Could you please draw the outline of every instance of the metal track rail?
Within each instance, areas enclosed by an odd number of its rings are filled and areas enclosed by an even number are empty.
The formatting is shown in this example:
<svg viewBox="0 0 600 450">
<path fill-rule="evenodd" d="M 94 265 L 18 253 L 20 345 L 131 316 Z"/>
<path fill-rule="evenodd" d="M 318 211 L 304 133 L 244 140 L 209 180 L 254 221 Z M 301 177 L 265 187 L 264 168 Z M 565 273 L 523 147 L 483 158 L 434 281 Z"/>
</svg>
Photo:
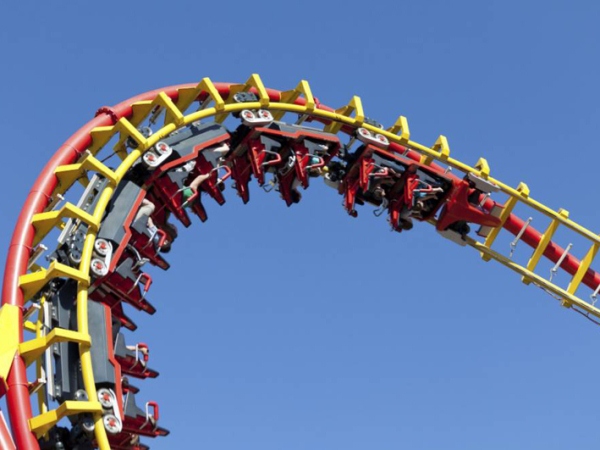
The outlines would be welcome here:
<svg viewBox="0 0 600 450">
<path fill-rule="evenodd" d="M 88 325 L 88 289 L 90 285 L 89 267 L 94 243 L 106 207 L 117 186 L 134 163 L 143 153 L 169 134 L 196 121 L 212 118 L 221 123 L 231 114 L 246 109 L 267 109 L 278 119 L 291 112 L 320 125 L 326 132 L 350 135 L 359 127 L 382 134 L 391 142 L 401 146 L 404 156 L 428 165 L 443 174 L 450 167 L 464 175 L 473 174 L 496 186 L 507 197 L 499 216 L 502 226 L 491 230 L 482 238 L 468 238 L 468 245 L 480 253 L 484 260 L 495 260 L 519 274 L 524 282 L 537 285 L 559 300 L 566 307 L 574 308 L 591 317 L 600 318 L 600 311 L 594 304 L 600 282 L 600 274 L 592 269 L 600 244 L 600 236 L 569 219 L 567 210 L 556 211 L 533 199 L 524 182 L 514 189 L 492 176 L 487 162 L 482 157 L 473 167 L 452 158 L 447 138 L 441 135 L 431 147 L 412 141 L 407 120 L 402 116 L 385 131 L 366 118 L 360 98 L 354 96 L 346 106 L 336 109 L 319 104 L 305 80 L 289 91 L 266 89 L 258 75 L 252 75 L 244 84 L 213 83 L 206 77 L 200 83 L 174 86 L 142 94 L 110 108 L 104 107 L 60 148 L 47 164 L 29 194 L 20 215 L 12 238 L 5 268 L 0 317 L 0 395 L 6 395 L 16 449 L 39 449 L 37 440 L 64 417 L 85 412 L 94 417 L 96 444 L 103 450 L 110 448 L 103 424 L 93 376 Z M 85 388 L 90 401 L 66 402 L 51 410 L 45 400 L 44 387 L 37 389 L 37 413 L 33 412 L 30 391 L 35 391 L 26 375 L 27 366 L 35 363 L 40 377 L 46 350 L 58 342 L 72 342 L 78 344 Z M 74 268 L 56 262 L 44 267 L 29 262 L 36 248 L 54 228 L 61 228 L 69 218 L 87 224 L 87 234 L 79 268 Z M 54 277 L 77 280 L 77 330 L 55 329 L 46 333 L 43 297 L 37 304 L 37 319 L 33 319 L 32 300 Z M 88 179 L 88 174 L 98 173 L 110 181 L 91 214 L 70 203 L 56 209 L 57 203 L 72 187 L 75 182 Z M 515 236 L 514 245 L 521 241 L 533 249 L 529 262 L 522 265 L 513 260 L 510 249 L 492 247 L 502 230 Z M 559 227 L 587 242 L 586 251 L 578 258 L 551 240 Z M 554 271 L 561 269 L 572 276 L 567 288 L 560 287 L 537 270 L 542 256 L 555 264 Z M 142 135 L 137 127 L 157 110 L 164 111 L 164 122 L 161 128 L 149 137 Z M 114 171 L 95 156 L 117 137 L 113 150 L 122 160 Z M 512 212 L 517 206 L 548 221 L 545 230 L 539 231 Z M 240 92 L 253 92 L 259 97 L 257 102 L 235 103 L 232 96 Z M 132 138 L 138 147 L 128 152 L 123 144 Z M 589 301 L 577 294 L 582 285 L 588 288 Z M 4 422 L 0 420 L 0 438 L 7 442 Z M 200 109 L 191 108 L 196 101 Z"/>
</svg>

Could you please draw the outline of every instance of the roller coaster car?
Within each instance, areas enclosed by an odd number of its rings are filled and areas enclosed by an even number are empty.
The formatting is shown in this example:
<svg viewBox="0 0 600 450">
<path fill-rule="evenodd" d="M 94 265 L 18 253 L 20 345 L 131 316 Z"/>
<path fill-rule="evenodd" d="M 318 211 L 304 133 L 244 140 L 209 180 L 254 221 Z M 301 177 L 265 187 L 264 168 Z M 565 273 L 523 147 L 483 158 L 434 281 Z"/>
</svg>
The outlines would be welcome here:
<svg viewBox="0 0 600 450">
<path fill-rule="evenodd" d="M 115 356 L 121 367 L 121 373 L 142 379 L 149 378 L 156 378 L 159 374 L 158 372 L 147 367 L 147 363 L 149 359 L 149 350 L 147 344 L 139 343 L 134 346 L 127 346 L 125 343 L 125 336 L 121 333 L 117 333 L 114 346 L 115 348 Z"/>
<path fill-rule="evenodd" d="M 130 180 L 120 183 L 108 206 L 97 237 L 111 244 L 113 250 L 111 262 L 104 267 L 92 265 L 92 273 L 99 277 L 105 276 L 108 272 L 112 272 L 121 261 L 123 254 L 128 247 L 134 249 L 140 257 L 165 270 L 170 266 L 159 253 L 158 249 L 167 238 L 165 231 L 159 229 L 155 231 L 148 228 L 148 215 L 142 215 L 134 222 L 135 217 L 145 197 L 145 191 Z"/>
<path fill-rule="evenodd" d="M 102 290 L 91 288 L 89 295 L 90 299 L 107 304 L 111 309 L 112 315 L 119 323 L 123 327 L 131 331 L 134 331 L 138 328 L 134 321 L 126 315 L 124 311 L 122 302 L 123 298 Z"/>
<path fill-rule="evenodd" d="M 484 206 L 488 195 L 499 190 L 497 186 L 473 174 L 469 173 L 463 180 L 455 182 L 450 196 L 439 216 L 436 226 L 436 230 L 446 237 L 461 245 L 466 245 L 466 236 L 470 230 L 468 223 L 478 224 L 482 227 L 494 228 L 500 226 L 501 222 L 498 216 L 501 209 L 493 202 L 493 207 L 488 210 Z"/>
<path fill-rule="evenodd" d="M 109 436 L 108 438 L 111 450 L 151 450 L 148 446 L 139 442 L 139 435 L 130 433 L 121 433 L 116 436 Z"/>
<path fill-rule="evenodd" d="M 121 263 L 111 272 L 103 278 L 95 280 L 90 289 L 90 298 L 106 303 L 113 308 L 113 315 L 117 316 L 122 324 L 127 328 L 132 329 L 123 322 L 118 308 L 115 314 L 114 307 L 121 304 L 124 301 L 139 310 L 152 314 L 156 312 L 155 308 L 145 297 L 152 283 L 152 278 L 146 273 L 139 270 L 139 259 L 133 257 L 131 253 L 128 251 L 123 255 Z"/>
<path fill-rule="evenodd" d="M 131 384 L 129 381 L 128 377 L 124 376 L 122 378 L 122 388 L 124 395 L 128 393 L 129 392 L 131 392 L 135 394 L 139 393 L 140 389 L 136 386 Z"/>
<path fill-rule="evenodd" d="M 451 192 L 452 181 L 428 167 L 420 164 L 384 149 L 385 142 L 376 145 L 368 144 L 359 147 L 349 159 L 348 165 L 345 169 L 346 173 L 339 184 L 338 191 L 344 195 L 344 205 L 348 213 L 355 218 L 358 214 L 355 208 L 355 204 L 371 203 L 379 207 L 374 213 L 379 216 L 388 208 L 390 224 L 395 231 L 412 228 L 412 218 L 422 221 L 432 218 Z"/>
<path fill-rule="evenodd" d="M 152 401 L 146 402 L 144 411 L 138 407 L 135 400 L 135 394 L 128 392 L 125 398 L 123 411 L 124 415 L 123 426 L 122 431 L 149 437 L 166 436 L 170 433 L 168 430 L 158 426 L 159 412 L 159 408 L 157 403 Z"/>
<path fill-rule="evenodd" d="M 325 166 L 339 151 L 341 145 L 339 139 L 336 135 L 307 127 L 287 124 L 279 122 L 272 122 L 265 126 L 252 128 L 245 126 L 240 126 L 234 134 L 234 147 L 227 160 L 228 164 L 232 167 L 232 176 L 239 194 L 245 204 L 249 199 L 248 184 L 252 173 L 257 180 L 259 185 L 264 186 L 266 173 L 273 173 L 280 192 L 283 198 L 289 206 L 298 201 L 299 195 L 296 190 L 297 183 L 307 189 L 310 175 L 318 173 L 318 169 Z"/>
<path fill-rule="evenodd" d="M 265 172 L 264 167 L 281 164 L 282 160 L 279 150 L 279 143 L 267 138 L 261 138 L 261 134 L 253 128 L 246 125 L 240 125 L 235 131 L 232 136 L 232 150 L 226 158 L 226 163 L 231 169 L 231 174 L 234 181 L 234 185 L 244 204 L 249 201 L 249 191 L 248 184 L 253 174 L 258 181 L 259 185 L 263 185 L 265 181 Z"/>
<path fill-rule="evenodd" d="M 387 176 L 389 171 L 385 170 L 384 172 L 375 167 L 372 157 L 374 153 L 383 151 L 388 148 L 389 142 L 387 138 L 381 134 L 371 132 L 365 128 L 359 127 L 355 132 L 351 142 L 353 142 L 357 139 L 363 143 L 353 154 L 349 155 L 345 151 L 342 157 L 347 163 L 345 169 L 337 174 L 333 173 L 326 177 L 327 184 L 337 187 L 339 193 L 344 195 L 344 206 L 349 215 L 356 218 L 359 214 L 355 208 L 356 203 L 363 204 L 362 193 L 366 192 L 369 188 L 371 178 L 375 177 L 379 178 L 383 175 Z M 332 183 L 332 175 L 337 179 Z M 389 159 L 393 159 L 393 155 L 389 154 Z"/>
<path fill-rule="evenodd" d="M 95 344 L 90 348 L 93 376 L 99 401 L 102 408 L 102 422 L 108 434 L 117 445 L 124 445 L 122 438 L 134 439 L 133 435 L 156 436 L 165 436 L 170 432 L 157 426 L 158 416 L 158 405 L 154 402 L 146 402 L 146 412 L 140 410 L 135 403 L 135 389 L 130 389 L 122 376 L 123 372 L 140 377 L 153 377 L 159 374 L 146 368 L 142 371 L 135 369 L 136 362 L 143 365 L 134 355 L 132 360 L 119 329 L 118 323 L 113 321 L 110 306 L 90 300 L 88 306 L 88 328 L 91 340 Z M 60 343 L 54 348 L 57 362 L 55 376 L 56 385 L 55 392 L 57 400 L 61 402 L 68 400 L 88 400 L 83 387 L 78 345 L 71 343 Z M 68 329 L 76 329 L 76 313 L 75 298 L 78 284 L 67 281 L 52 299 L 55 326 Z M 71 421 L 75 424 L 84 423 L 76 429 L 88 427 L 88 433 L 91 427 L 88 415 L 70 416 Z"/>
<path fill-rule="evenodd" d="M 299 201 L 301 197 L 296 187 L 301 186 L 306 190 L 309 185 L 309 177 L 318 176 L 323 173 L 323 168 L 329 164 L 332 158 L 338 155 L 341 147 L 340 140 L 336 135 L 311 128 L 275 122 L 268 127 L 268 131 L 262 131 L 278 140 L 285 140 L 287 164 L 283 167 L 276 170 L 276 176 L 280 193 L 282 197 L 288 206 Z"/>
<path fill-rule="evenodd" d="M 157 145 L 162 144 L 168 146 L 171 150 L 170 155 L 161 165 L 157 166 L 145 182 L 151 197 L 158 200 L 155 204 L 162 204 L 178 218 L 186 227 L 190 226 L 191 222 L 184 208 L 182 191 L 186 182 L 192 180 L 198 175 L 205 173 L 211 173 L 211 177 L 202 183 L 201 190 L 206 192 L 210 195 L 221 205 L 226 203 L 221 191 L 221 183 L 225 177 L 219 179 L 218 169 L 221 165 L 220 160 L 228 150 L 227 144 L 230 140 L 231 136 L 225 127 L 215 123 L 201 124 L 196 122 L 161 141 Z M 194 201 L 190 203 L 192 211 L 203 221 L 207 220 L 207 215 L 199 197 Z"/>
</svg>

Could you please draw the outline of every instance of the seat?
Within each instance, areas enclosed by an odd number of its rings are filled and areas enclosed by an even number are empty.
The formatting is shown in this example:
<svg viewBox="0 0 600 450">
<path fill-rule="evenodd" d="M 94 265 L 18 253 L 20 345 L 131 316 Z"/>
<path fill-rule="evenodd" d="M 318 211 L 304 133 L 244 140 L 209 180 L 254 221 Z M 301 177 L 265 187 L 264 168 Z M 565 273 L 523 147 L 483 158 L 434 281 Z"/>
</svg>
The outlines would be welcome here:
<svg viewBox="0 0 600 450">
<path fill-rule="evenodd" d="M 152 277 L 136 268 L 133 257 L 126 255 L 125 259 L 119 264 L 114 272 L 110 273 L 102 280 L 102 284 L 94 284 L 95 290 L 89 295 L 93 298 L 111 305 L 117 304 L 121 301 L 125 302 L 137 309 L 152 314 L 156 312 L 155 308 L 145 297 L 152 283 Z"/>
<path fill-rule="evenodd" d="M 142 379 L 149 378 L 156 378 L 159 374 L 158 372 L 146 366 L 149 358 L 149 353 L 148 346 L 142 343 L 140 343 L 132 347 L 126 345 L 124 336 L 122 333 L 118 333 L 114 344 L 115 358 L 121 366 L 121 373 Z"/>
<path fill-rule="evenodd" d="M 159 409 L 156 402 L 146 402 L 144 410 L 140 409 L 136 403 L 135 396 L 132 392 L 128 392 L 125 397 L 124 410 L 123 431 L 150 437 L 165 436 L 169 434 L 168 430 L 158 426 L 157 424 L 159 417 Z"/>
</svg>

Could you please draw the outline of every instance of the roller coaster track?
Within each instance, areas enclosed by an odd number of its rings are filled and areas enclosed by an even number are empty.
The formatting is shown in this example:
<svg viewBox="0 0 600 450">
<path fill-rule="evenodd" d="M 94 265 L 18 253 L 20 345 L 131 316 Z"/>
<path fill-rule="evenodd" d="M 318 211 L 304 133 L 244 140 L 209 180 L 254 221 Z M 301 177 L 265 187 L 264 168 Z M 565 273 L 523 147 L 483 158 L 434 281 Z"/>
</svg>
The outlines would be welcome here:
<svg viewBox="0 0 600 450">
<path fill-rule="evenodd" d="M 276 120 L 294 117 L 299 124 L 307 121 L 325 132 L 351 138 L 359 127 L 384 136 L 390 143 L 389 150 L 458 182 L 471 174 L 495 188 L 494 196 L 505 196 L 500 203 L 486 195 L 477 199 L 480 208 L 490 213 L 494 207 L 499 226 L 461 237 L 457 242 L 473 249 L 486 261 L 495 260 L 518 274 L 524 283 L 536 285 L 560 301 L 561 305 L 579 312 L 594 321 L 600 318 L 600 310 L 593 305 L 600 286 L 600 274 L 591 268 L 600 245 L 600 236 L 570 220 L 567 210 L 554 210 L 533 199 L 526 184 L 520 183 L 515 189 L 492 177 L 487 161 L 481 157 L 473 167 L 452 158 L 446 137 L 440 136 L 431 147 L 411 141 L 407 119 L 401 115 L 390 128 L 384 129 L 365 116 L 360 98 L 354 96 L 347 105 L 334 109 L 320 104 L 305 80 L 289 91 L 266 89 L 258 75 L 253 75 L 243 84 L 215 83 L 205 77 L 200 83 L 173 86 L 141 94 L 112 107 L 100 108 L 95 117 L 64 143 L 46 165 L 30 192 L 22 209 L 11 241 L 5 268 L 0 315 L 0 397 L 5 395 L 12 433 L 0 413 L 0 448 L 5 449 L 38 449 L 49 432 L 65 417 L 86 414 L 93 418 L 93 445 L 103 450 L 111 448 L 103 418 L 93 373 L 90 335 L 88 327 L 88 291 L 91 283 L 90 266 L 94 245 L 106 208 L 117 187 L 137 160 L 149 149 L 177 130 L 199 121 L 213 120 L 221 123 L 244 110 L 268 110 Z M 54 408 L 49 404 L 44 379 L 44 359 L 48 349 L 61 341 L 78 345 L 85 396 L 81 401 L 65 401 Z M 78 268 L 54 260 L 46 266 L 37 265 L 36 259 L 53 230 L 62 229 L 70 218 L 88 226 Z M 44 325 L 44 287 L 56 278 L 76 280 L 76 329 L 55 328 L 48 330 Z M 71 202 L 61 203 L 78 180 L 86 185 L 94 172 L 108 181 L 93 211 L 88 213 Z M 588 243 L 586 251 L 578 258 L 554 242 L 553 237 L 559 228 Z M 513 250 L 519 241 L 533 248 L 528 263 L 520 264 L 513 258 L 511 248 L 492 245 L 502 232 L 511 236 Z M 559 269 L 572 276 L 566 288 L 559 286 L 537 267 L 542 257 L 554 265 L 552 274 Z M 148 137 L 140 132 L 141 125 L 150 118 L 155 119 L 159 113 L 164 120 L 161 127 Z M 546 224 L 541 231 L 512 212 L 516 207 Z M 112 169 L 96 156 L 117 154 L 121 161 L 116 169 Z M 248 101 L 234 101 L 234 94 L 251 92 L 255 95 Z M 37 382 L 28 380 L 27 368 L 35 366 Z M 133 441 L 129 449 L 147 448 Z M 432 217 L 427 221 L 435 226 L 438 218 Z M 124 144 L 133 141 L 137 144 L 128 147 Z"/>
</svg>

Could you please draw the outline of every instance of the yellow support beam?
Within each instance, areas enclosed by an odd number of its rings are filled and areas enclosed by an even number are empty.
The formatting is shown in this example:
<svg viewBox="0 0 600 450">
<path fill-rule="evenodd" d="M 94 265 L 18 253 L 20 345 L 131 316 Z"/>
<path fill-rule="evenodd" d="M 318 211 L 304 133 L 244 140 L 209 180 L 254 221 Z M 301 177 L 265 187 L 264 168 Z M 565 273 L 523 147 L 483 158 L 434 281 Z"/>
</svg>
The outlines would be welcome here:
<svg viewBox="0 0 600 450">
<path fill-rule="evenodd" d="M 19 331 L 18 327 L 20 310 L 17 306 L 6 304 L 0 308 L 0 330 L 2 330 L 2 339 L 0 339 L 0 382 L 4 383 L 4 389 L 8 388 L 6 381 L 14 359 L 19 347 Z"/>
<path fill-rule="evenodd" d="M 293 104 L 302 94 L 306 101 L 306 107 L 307 113 L 314 111 L 315 107 L 315 102 L 310 86 L 306 80 L 301 80 L 294 90 L 285 91 L 281 93 L 280 102 L 282 103 Z M 272 114 L 275 120 L 280 120 L 286 112 L 282 110 L 274 111 Z"/>
<path fill-rule="evenodd" d="M 98 173 L 106 178 L 116 185 L 116 177 L 114 172 L 104 164 L 93 156 L 90 152 L 86 152 L 82 160 L 78 163 L 60 166 L 54 171 L 59 181 L 59 186 L 54 192 L 54 194 L 58 193 L 63 194 L 74 184 L 74 182 L 84 177 L 87 171 L 93 171 Z"/>
<path fill-rule="evenodd" d="M 224 109 L 225 102 L 212 82 L 207 76 L 200 81 L 196 87 L 192 88 L 184 88 L 179 90 L 179 94 L 177 102 L 175 104 L 180 111 L 185 112 L 188 107 L 195 101 L 202 92 L 206 92 L 210 98 L 214 101 L 216 110 L 221 111 Z"/>
<path fill-rule="evenodd" d="M 45 296 L 41 296 L 35 327 L 36 338 L 44 337 L 46 331 L 44 323 L 45 317 L 45 312 L 44 307 L 47 302 Z M 35 389 L 38 407 L 38 412 L 41 414 L 47 412 L 49 408 L 46 402 L 46 396 L 45 389 Z M 46 377 L 54 376 L 52 374 L 46 374 L 44 369 L 45 367 L 45 361 L 42 361 L 42 357 L 36 360 L 36 380 L 42 380 Z M 37 387 L 41 387 L 40 383 Z"/>
<path fill-rule="evenodd" d="M 137 111 L 139 114 L 136 121 L 128 120 L 129 126 L 124 121 L 121 125 L 121 135 L 117 143 L 114 147 L 115 152 L 119 154 L 123 160 L 127 152 L 126 143 L 129 137 L 133 137 L 145 151 L 147 140 L 139 131 L 137 127 L 144 120 L 148 113 L 158 107 L 165 110 L 164 126 L 170 124 L 174 124 L 177 129 L 183 126 L 184 116 L 169 96 L 161 91 L 151 102 L 139 102 Z M 137 132 L 138 138 L 130 133 L 133 128 Z M 143 141 L 138 140 L 139 135 Z"/>
<path fill-rule="evenodd" d="M 488 181 L 494 184 L 504 193 L 512 197 L 516 197 L 519 201 L 551 219 L 556 219 L 569 228 L 584 237 L 596 243 L 600 244 L 600 235 L 593 233 L 580 225 L 570 220 L 562 218 L 557 212 L 520 192 L 498 180 L 488 177 Z M 449 165 L 457 169 L 466 173 L 475 173 L 485 178 L 485 166 L 478 168 L 471 167 L 455 159 L 449 158 L 445 162 Z M 413 141 L 410 141 L 405 144 L 414 150 L 438 160 L 438 155 L 430 148 Z M 387 132 L 382 132 L 387 138 L 393 141 L 401 143 L 397 137 Z"/>
<path fill-rule="evenodd" d="M 479 159 L 475 165 L 475 167 L 479 172 L 479 176 L 482 178 L 487 179 L 489 178 L 490 170 L 489 164 L 485 158 L 481 157 Z"/>
<path fill-rule="evenodd" d="M 387 133 L 388 132 L 394 135 L 399 135 L 400 140 L 399 144 L 406 144 L 410 139 L 410 131 L 406 117 L 401 115 L 398 118 L 393 126 L 387 129 Z"/>
<path fill-rule="evenodd" d="M 512 212 L 518 201 L 518 198 L 511 196 L 507 201 L 504 206 L 502 211 L 499 217 L 500 221 L 500 225 L 492 230 L 486 238 L 483 244 L 487 249 L 490 249 L 492 244 L 497 237 L 504 224 Z M 517 192 L 523 197 L 528 198 L 530 191 L 528 187 L 525 183 L 520 183 L 517 188 Z M 487 253 L 483 252 L 481 256 L 484 261 L 489 261 L 490 259 Z"/>
<path fill-rule="evenodd" d="M 154 106 L 153 101 L 149 100 L 144 101 L 140 101 L 132 104 L 132 115 L 129 119 L 132 124 L 137 127 L 148 117 Z"/>
<path fill-rule="evenodd" d="M 176 125 L 177 129 L 183 125 L 184 117 L 182 113 L 169 96 L 167 96 L 164 92 L 160 92 L 156 98 L 155 101 L 165 109 L 165 113 L 164 126 L 172 123 Z"/>
<path fill-rule="evenodd" d="M 36 324 L 31 321 L 25 321 L 23 325 L 24 330 L 30 332 L 35 333 L 37 330 Z"/>
<path fill-rule="evenodd" d="M 115 125 L 111 126 L 95 127 L 90 133 L 92 139 L 92 143 L 88 150 L 94 155 L 98 153 L 111 139 L 116 133 L 117 129 Z"/>
<path fill-rule="evenodd" d="M 19 285 L 23 292 L 24 300 L 27 301 L 37 293 L 45 285 L 53 278 L 62 277 L 73 279 L 89 287 L 90 280 L 89 275 L 66 265 L 53 261 L 47 269 L 43 269 L 40 271 L 19 276 Z"/>
<path fill-rule="evenodd" d="M 130 138 L 137 142 L 139 148 L 146 149 L 147 139 L 137 128 L 137 124 L 135 124 L 126 118 L 121 118 L 115 126 L 115 135 L 118 131 L 120 135 L 118 141 L 113 147 L 114 152 L 124 161 L 128 154 L 127 152 L 126 143 Z M 153 104 L 156 104 L 158 96 L 153 100 Z"/>
<path fill-rule="evenodd" d="M 567 288 L 567 292 L 574 295 L 581 282 L 585 274 L 588 270 L 600 247 L 599 243 L 593 243 L 583 260 L 581 261 L 578 269 Z"/>
<path fill-rule="evenodd" d="M 431 148 L 434 152 L 437 152 L 437 159 L 442 160 L 447 160 L 450 154 L 450 150 L 447 139 L 444 135 L 440 135 L 434 144 Z M 434 157 L 427 155 L 422 155 L 420 161 L 422 164 L 429 165 L 434 161 Z"/>
<path fill-rule="evenodd" d="M 94 219 L 92 215 L 84 211 L 71 203 L 67 203 L 59 210 L 46 212 L 35 214 L 32 219 L 32 224 L 36 231 L 33 243 L 34 248 L 54 227 L 65 227 L 62 225 L 62 219 L 71 218 L 80 220 L 88 225 L 92 229 L 97 230 L 101 224 Z"/>
<path fill-rule="evenodd" d="M 551 294 L 561 299 L 561 305 L 567 307 L 576 306 L 581 310 L 594 316 L 600 319 L 600 310 L 589 303 L 573 295 L 549 281 L 534 273 L 510 259 L 486 247 L 482 244 L 472 239 L 468 238 L 467 243 L 472 247 L 487 255 L 488 259 L 493 259 L 516 272 L 524 277 L 531 279 L 533 283 L 540 287 Z"/>
<path fill-rule="evenodd" d="M 363 124 L 365 116 L 364 113 L 361 99 L 357 96 L 353 96 L 352 100 L 345 106 L 341 107 L 335 111 L 336 115 L 341 116 L 350 117 L 353 112 L 355 113 L 353 124 L 355 127 L 359 127 Z M 333 121 L 323 129 L 326 132 L 337 134 L 343 126 L 343 123 L 338 121 Z"/>
<path fill-rule="evenodd" d="M 119 141 L 125 142 L 130 137 L 137 142 L 140 147 L 145 146 L 147 140 L 133 124 L 129 120 L 125 118 L 121 118 L 116 125 L 117 130 L 119 131 L 121 135 Z"/>
<path fill-rule="evenodd" d="M 73 342 L 90 346 L 91 344 L 91 337 L 75 331 L 59 328 L 54 328 L 46 335 L 24 342 L 19 345 L 19 352 L 28 366 L 43 354 L 45 350 L 55 343 L 62 342 Z"/>
<path fill-rule="evenodd" d="M 263 83 L 259 75 L 257 74 L 252 74 L 245 84 L 243 85 L 232 86 L 230 97 L 231 99 L 234 93 L 245 91 L 249 91 L 253 87 L 255 88 L 258 94 L 260 104 L 261 108 L 265 108 L 269 107 L 270 99 Z"/>
<path fill-rule="evenodd" d="M 248 92 L 251 88 L 255 88 L 259 98 L 258 104 L 258 108 L 268 108 L 270 101 L 267 91 L 258 74 L 252 74 L 245 84 L 230 85 L 229 94 L 222 108 L 218 112 L 222 111 L 226 108 L 224 105 L 233 103 L 235 94 L 242 92 Z M 215 122 L 222 123 L 228 116 L 229 112 L 226 111 L 215 115 Z M 253 109 L 253 106 L 248 105 L 248 108 Z"/>
<path fill-rule="evenodd" d="M 39 438 L 45 434 L 63 418 L 69 416 L 84 413 L 102 413 L 102 407 L 100 403 L 96 401 L 65 401 L 56 409 L 47 412 L 32 418 L 29 421 L 30 430 Z"/>
<path fill-rule="evenodd" d="M 534 251 L 527 265 L 527 270 L 533 272 L 538 263 L 550 242 L 558 227 L 560 223 L 558 220 L 552 220 L 545 231 L 540 242 Z M 565 218 L 568 218 L 569 212 L 563 209 L 559 209 L 559 214 Z M 532 280 L 526 277 L 522 277 L 522 282 L 526 284 L 530 284 Z"/>
</svg>

